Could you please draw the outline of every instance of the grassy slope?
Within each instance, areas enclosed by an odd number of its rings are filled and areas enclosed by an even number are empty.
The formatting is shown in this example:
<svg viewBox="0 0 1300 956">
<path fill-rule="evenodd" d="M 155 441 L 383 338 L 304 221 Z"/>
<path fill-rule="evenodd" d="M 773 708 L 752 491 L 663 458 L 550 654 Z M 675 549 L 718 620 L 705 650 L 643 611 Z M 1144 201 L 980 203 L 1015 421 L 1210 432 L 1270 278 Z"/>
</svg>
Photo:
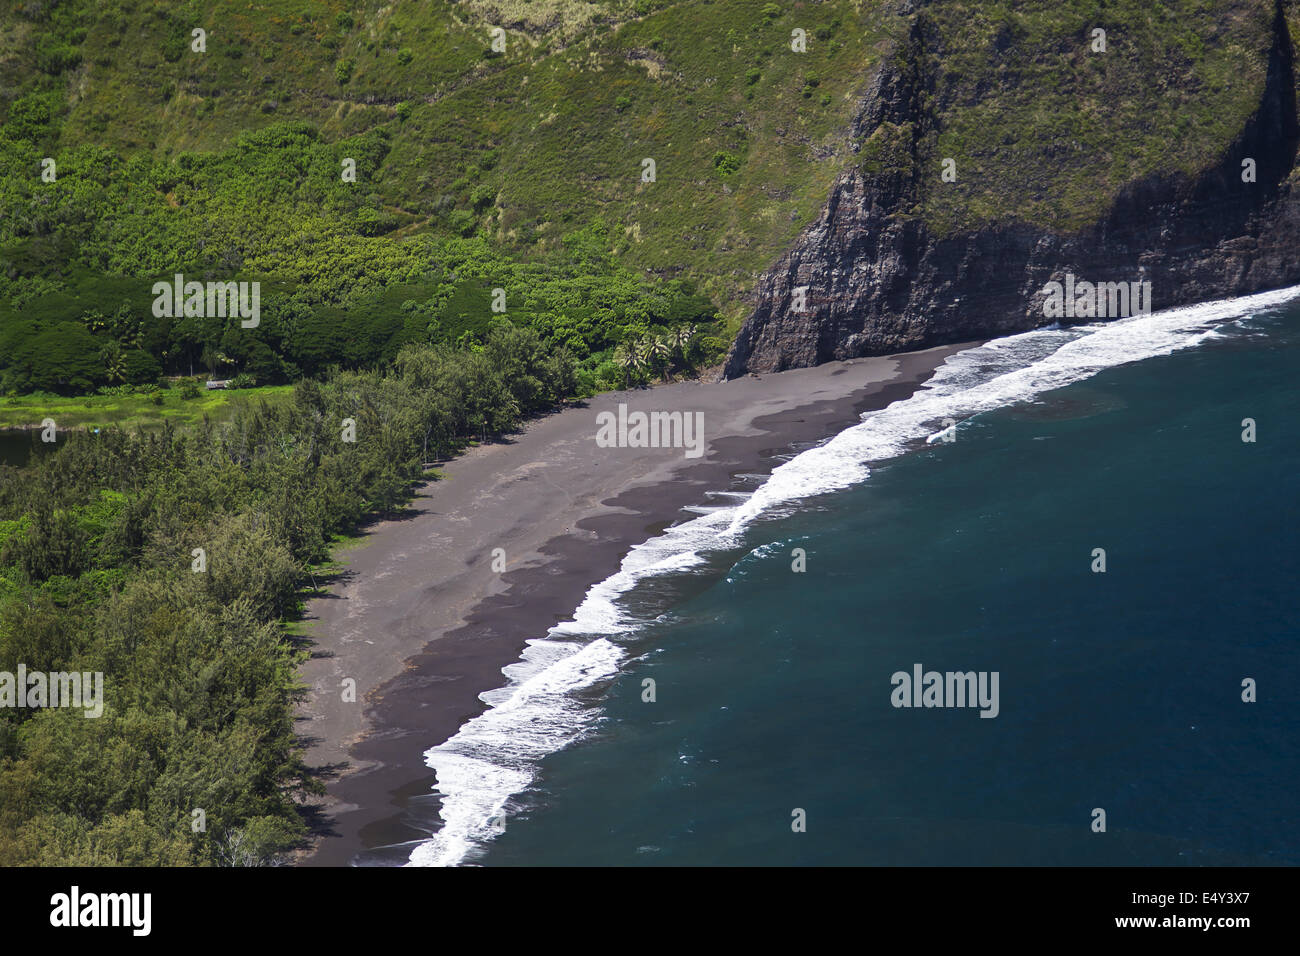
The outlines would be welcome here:
<svg viewBox="0 0 1300 956">
<path fill-rule="evenodd" d="M 784 12 L 768 17 L 750 0 L 669 4 L 610 3 L 305 3 L 270 2 L 111 3 L 88 33 L 61 144 L 102 143 L 124 154 L 148 149 L 164 156 L 225 147 L 238 132 L 286 119 L 307 119 L 332 140 L 386 124 L 393 129 L 393 149 L 367 182 L 401 222 L 397 237 L 440 227 L 434 215 L 440 200 L 464 208 L 480 185 L 496 197 L 483 221 L 493 236 L 525 255 L 543 254 L 564 233 L 600 214 L 614 227 L 615 246 L 631 264 L 666 274 L 690 273 L 739 320 L 736 299 L 818 210 L 836 173 L 851 161 L 845 130 L 881 51 L 882 27 L 873 6 L 844 2 L 783 4 Z M 183 42 L 192 23 L 210 30 L 207 54 L 193 54 Z M 508 30 L 504 55 L 485 57 L 494 23 Z M 742 167 L 729 176 L 714 169 L 718 151 L 736 154 Z M 808 53 L 791 53 L 788 41 L 795 26 L 809 32 Z M 640 182 L 642 158 L 656 159 L 657 183 Z M 353 65 L 347 83 L 339 83 L 336 69 L 343 61 Z M 411 105 L 406 121 L 395 118 L 399 102 Z"/>
<path fill-rule="evenodd" d="M 393 143 L 378 169 L 363 169 L 363 180 L 398 224 L 379 244 L 449 227 L 439 210 L 469 209 L 479 193 L 478 225 L 522 256 L 544 255 L 567 232 L 599 215 L 611 224 L 612 245 L 630 265 L 662 273 L 691 275 L 738 322 L 755 275 L 777 258 L 824 201 L 833 176 L 854 161 L 845 131 L 873 72 L 908 25 L 876 2 L 803 3 L 522 0 L 367 2 L 107 0 L 87 33 L 59 146 L 100 143 L 124 155 L 147 150 L 164 157 L 225 147 L 239 132 L 287 119 L 307 119 L 332 141 L 385 125 Z M 918 213 L 941 233 L 1009 219 L 1074 230 L 1095 219 L 1122 184 L 1153 173 L 1192 172 L 1217 160 L 1240 129 L 1262 91 L 1272 5 L 1264 0 L 1094 0 L 973 3 L 961 0 L 922 7 L 935 38 L 920 65 L 939 78 L 928 106 L 938 118 L 911 156 L 890 148 L 900 131 L 877 131 L 863 158 L 869 165 L 905 164 L 923 186 Z M 0 57 L 13 70 L 33 28 L 10 13 L 0 13 Z M 199 24 L 209 31 L 207 54 L 189 52 L 189 30 Z M 938 162 L 949 155 L 958 161 L 958 182 L 940 183 Z M 506 53 L 488 57 L 491 27 L 506 29 Z M 713 166 L 720 150 L 738 157 L 740 169 L 727 175 Z M 808 53 L 789 51 L 792 28 L 808 30 Z M 1095 26 L 1107 29 L 1107 53 L 1088 51 Z M 658 182 L 639 181 L 644 156 L 657 162 Z M 251 198 L 241 214 L 255 221 L 259 203 Z"/>
<path fill-rule="evenodd" d="M 925 11 L 936 29 L 940 56 L 933 63 L 938 125 L 921 143 L 916 174 L 922 186 L 921 214 L 941 234 L 1010 219 L 1073 231 L 1099 219 L 1124 184 L 1152 176 L 1190 176 L 1218 162 L 1261 101 L 1271 40 L 1273 4 L 1264 0 L 1121 0 L 1117 2 L 1040 0 L 1001 3 L 938 3 Z M 943 184 L 938 173 L 944 156 L 957 160 L 958 182 Z M 1093 52 L 1093 29 L 1105 29 L 1106 52 Z"/>
</svg>

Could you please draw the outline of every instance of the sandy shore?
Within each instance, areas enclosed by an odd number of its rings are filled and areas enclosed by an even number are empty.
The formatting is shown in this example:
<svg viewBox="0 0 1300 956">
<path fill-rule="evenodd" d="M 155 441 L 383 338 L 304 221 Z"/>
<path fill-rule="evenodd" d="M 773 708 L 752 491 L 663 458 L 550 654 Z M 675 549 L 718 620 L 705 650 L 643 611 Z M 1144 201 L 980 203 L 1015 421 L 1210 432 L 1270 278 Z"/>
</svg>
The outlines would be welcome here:
<svg viewBox="0 0 1300 956">
<path fill-rule="evenodd" d="M 318 831 L 308 865 L 347 865 L 360 850 L 423 837 L 403 814 L 413 796 L 426 801 L 435 780 L 422 755 L 484 709 L 477 695 L 505 683 L 500 669 L 517 660 L 527 641 L 569 617 L 590 586 L 615 572 L 628 549 L 681 517 L 682 507 L 704 503 L 706 491 L 727 489 L 737 473 L 768 472 L 779 463 L 775 456 L 826 438 L 855 421 L 861 412 L 907 396 L 948 356 L 968 344 L 894 356 L 867 358 L 716 384 L 685 382 L 598 396 L 587 403 L 537 420 L 505 441 L 479 446 L 444 466 L 441 480 L 422 486 L 409 514 L 368 527 L 364 544 L 344 555 L 347 569 L 326 597 L 312 599 L 306 611 L 313 654 L 301 671 L 311 693 L 299 709 L 298 732 L 309 744 L 305 762 L 327 772 L 329 794 L 313 805 Z M 681 448 L 601 448 L 596 445 L 597 415 L 622 403 L 631 410 L 702 412 L 707 449 L 702 458 L 686 458 Z M 343 679 L 355 679 L 357 702 L 343 701 Z M 504 549 L 505 572 L 494 571 L 493 550 Z"/>
</svg>

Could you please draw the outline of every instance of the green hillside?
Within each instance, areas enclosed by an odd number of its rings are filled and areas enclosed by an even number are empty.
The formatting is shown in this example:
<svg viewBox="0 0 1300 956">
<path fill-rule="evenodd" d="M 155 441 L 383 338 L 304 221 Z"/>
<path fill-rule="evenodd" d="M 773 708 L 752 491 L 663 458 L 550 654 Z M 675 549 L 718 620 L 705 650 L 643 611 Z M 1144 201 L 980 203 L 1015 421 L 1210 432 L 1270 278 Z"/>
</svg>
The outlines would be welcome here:
<svg viewBox="0 0 1300 956">
<path fill-rule="evenodd" d="M 855 4 L 640 3 L 96 3 L 29 3 L 0 17 L 0 64 L 7 92 L 0 104 L 0 320 L 0 392 L 73 391 L 205 369 L 221 378 L 244 371 L 259 382 L 289 381 L 332 364 L 356 367 L 388 361 L 405 342 L 481 339 L 491 319 L 490 289 L 507 289 L 507 316 L 577 350 L 590 389 L 619 383 L 608 364 L 619 341 L 686 321 L 701 328 L 699 356 L 716 360 L 744 313 L 743 295 L 818 209 L 836 173 L 851 161 L 850 123 L 888 38 L 887 17 Z M 251 334 L 209 322 L 194 328 L 152 319 L 150 286 L 177 273 L 200 279 L 253 279 L 264 283 L 262 328 Z M 112 368 L 120 347 L 134 362 L 131 376 Z M 794 29 L 806 33 L 806 53 L 791 50 Z M 40 175 L 47 156 L 57 164 L 54 183 Z M 355 182 L 343 181 L 344 160 L 355 161 Z M 193 29 L 204 29 L 205 52 L 195 52 Z"/>
</svg>

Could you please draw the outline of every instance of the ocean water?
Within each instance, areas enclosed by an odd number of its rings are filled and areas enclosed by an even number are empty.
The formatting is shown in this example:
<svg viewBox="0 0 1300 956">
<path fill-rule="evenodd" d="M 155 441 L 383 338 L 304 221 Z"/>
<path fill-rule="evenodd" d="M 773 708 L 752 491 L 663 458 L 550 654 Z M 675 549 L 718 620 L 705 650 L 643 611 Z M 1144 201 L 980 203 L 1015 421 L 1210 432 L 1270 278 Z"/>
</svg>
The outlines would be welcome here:
<svg viewBox="0 0 1300 956">
<path fill-rule="evenodd" d="M 443 827 L 410 849 L 410 865 L 633 865 L 1300 864 L 1299 596 L 1300 288 L 1097 325 L 1016 335 L 952 357 L 928 386 L 742 488 L 717 495 L 699 514 L 630 552 L 619 573 L 592 589 L 572 620 L 539 637 L 484 698 L 490 708 L 425 756 L 437 775 Z M 970 707 L 893 707 L 894 673 L 922 669 L 998 674 L 997 717 Z M 1243 702 L 1243 680 L 1255 681 L 1257 701 Z M 1242 441 L 1245 418 L 1255 420 L 1256 442 Z M 794 548 L 804 549 L 806 571 L 793 570 Z M 1094 572 L 1097 548 L 1105 549 L 1105 572 Z"/>
</svg>

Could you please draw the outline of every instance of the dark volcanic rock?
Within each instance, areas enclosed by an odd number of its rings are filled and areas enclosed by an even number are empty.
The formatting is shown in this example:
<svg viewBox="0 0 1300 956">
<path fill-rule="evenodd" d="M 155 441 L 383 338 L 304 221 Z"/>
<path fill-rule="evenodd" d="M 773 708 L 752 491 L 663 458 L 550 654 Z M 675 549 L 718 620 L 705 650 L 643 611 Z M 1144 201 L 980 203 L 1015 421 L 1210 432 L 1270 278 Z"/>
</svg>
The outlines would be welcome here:
<svg viewBox="0 0 1300 956">
<path fill-rule="evenodd" d="M 724 375 L 733 377 L 1025 331 L 1057 321 L 1043 317 L 1043 286 L 1069 273 L 1095 281 L 1150 281 L 1153 310 L 1300 283 L 1300 173 L 1294 170 L 1298 133 L 1292 43 L 1278 8 L 1264 94 L 1255 113 L 1217 166 L 1192 179 L 1162 178 L 1133 183 L 1116 198 L 1104 219 L 1082 234 L 1062 234 L 1023 225 L 989 227 L 953 237 L 933 237 L 921 220 L 898 213 L 914 204 L 915 189 L 905 176 L 869 176 L 857 167 L 841 173 L 820 216 L 758 283 L 755 307 L 728 354 Z M 858 120 L 858 133 L 887 121 L 924 128 L 924 75 L 880 74 Z M 1256 183 L 1242 182 L 1242 158 L 1257 160 Z M 799 289 L 803 289 L 804 311 L 794 309 Z"/>
</svg>

